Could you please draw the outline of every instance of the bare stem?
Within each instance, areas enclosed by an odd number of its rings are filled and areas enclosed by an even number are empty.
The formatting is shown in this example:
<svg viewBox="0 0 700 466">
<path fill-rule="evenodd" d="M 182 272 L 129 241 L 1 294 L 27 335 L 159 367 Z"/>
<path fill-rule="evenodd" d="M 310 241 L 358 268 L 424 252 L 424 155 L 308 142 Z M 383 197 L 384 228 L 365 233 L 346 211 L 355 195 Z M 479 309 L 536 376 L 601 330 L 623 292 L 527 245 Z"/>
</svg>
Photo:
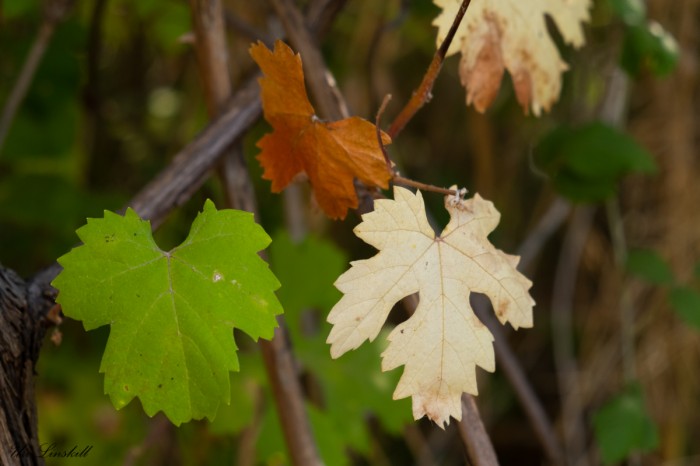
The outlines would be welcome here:
<svg viewBox="0 0 700 466">
<path fill-rule="evenodd" d="M 452 25 L 445 38 L 436 52 L 427 70 L 419 87 L 413 94 L 411 98 L 392 123 L 388 132 L 391 138 L 395 138 L 421 107 L 431 99 L 431 92 L 435 81 L 440 71 L 447 52 L 451 44 L 457 29 L 470 3 L 470 0 L 463 0 L 459 10 Z"/>
<path fill-rule="evenodd" d="M 581 393 L 581 384 L 574 342 L 574 297 L 579 268 L 585 244 L 591 229 L 594 211 L 593 207 L 583 206 L 575 209 L 572 219 L 566 234 L 557 265 L 553 289 L 551 321 L 554 362 L 561 396 L 564 442 L 568 464 L 576 464 L 583 456 L 585 445 L 585 426 L 583 420 L 583 401 Z"/>
<path fill-rule="evenodd" d="M 381 136 L 380 121 L 388 103 L 391 99 L 391 95 L 387 94 L 384 98 L 380 107 L 377 113 L 375 120 L 376 134 L 379 146 L 381 150 L 385 160 L 388 172 L 391 173 L 393 172 L 392 163 L 389 157 L 385 147 Z"/>
<path fill-rule="evenodd" d="M 624 379 L 627 384 L 636 380 L 636 371 L 635 362 L 636 358 L 635 339 L 635 309 L 633 304 L 629 286 L 623 282 L 623 287 L 620 299 L 621 347 Z M 628 256 L 626 239 L 618 201 L 615 197 L 606 201 L 606 213 L 611 234 L 615 262 L 619 270 L 623 270 Z"/>
<path fill-rule="evenodd" d="M 545 214 L 539 220 L 535 228 L 531 231 L 520 245 L 517 253 L 520 257 L 519 268 L 522 270 L 527 269 L 534 259 L 541 251 L 546 241 L 557 231 L 567 218 L 571 210 L 571 204 L 558 196 L 549 206 Z"/>
<path fill-rule="evenodd" d="M 431 185 L 405 178 L 395 173 L 392 178 L 392 182 L 396 184 L 413 187 L 420 189 L 424 191 L 428 191 L 446 195 L 451 195 L 458 196 L 461 194 L 456 190 L 452 190 Z"/>
<path fill-rule="evenodd" d="M 495 451 L 481 419 L 474 397 L 465 393 L 461 397 L 462 411 L 462 420 L 459 424 L 459 429 L 461 437 L 468 450 L 469 456 L 475 466 L 498 466 L 499 462 L 496 456 Z"/>
</svg>

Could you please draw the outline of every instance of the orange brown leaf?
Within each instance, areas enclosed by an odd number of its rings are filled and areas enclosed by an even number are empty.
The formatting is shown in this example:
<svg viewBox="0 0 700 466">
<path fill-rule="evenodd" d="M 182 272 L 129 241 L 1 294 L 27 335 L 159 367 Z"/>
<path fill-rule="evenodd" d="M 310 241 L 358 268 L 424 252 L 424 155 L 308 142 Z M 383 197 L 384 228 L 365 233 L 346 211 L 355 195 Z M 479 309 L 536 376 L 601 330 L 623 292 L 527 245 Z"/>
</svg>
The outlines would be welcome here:
<svg viewBox="0 0 700 466">
<path fill-rule="evenodd" d="M 262 152 L 257 157 L 264 169 L 263 178 L 272 181 L 272 192 L 279 192 L 287 186 L 296 175 L 302 172 L 307 174 L 319 205 L 330 218 L 345 218 L 348 208 L 357 208 L 358 201 L 353 182 L 355 177 L 368 186 L 387 188 L 391 176 L 377 140 L 375 125 L 358 117 L 354 117 L 334 122 L 323 122 L 316 116 L 305 90 L 301 58 L 284 43 L 277 40 L 273 52 L 260 42 L 251 46 L 250 53 L 261 69 L 264 76 L 258 80 L 261 87 L 264 117 L 273 128 L 273 132 L 266 135 L 256 143 Z M 390 144 L 390 137 L 382 132 L 383 144 Z"/>
</svg>

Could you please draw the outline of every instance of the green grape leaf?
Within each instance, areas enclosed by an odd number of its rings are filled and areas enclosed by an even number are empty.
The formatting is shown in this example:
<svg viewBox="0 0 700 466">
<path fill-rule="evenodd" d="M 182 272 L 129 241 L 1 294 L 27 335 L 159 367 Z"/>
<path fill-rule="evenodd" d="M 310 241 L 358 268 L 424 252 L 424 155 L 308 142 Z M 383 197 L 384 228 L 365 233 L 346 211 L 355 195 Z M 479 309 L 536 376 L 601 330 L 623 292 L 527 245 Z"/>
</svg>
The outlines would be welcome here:
<svg viewBox="0 0 700 466">
<path fill-rule="evenodd" d="M 609 3 L 613 10 L 622 20 L 626 25 L 637 25 L 644 22 L 646 18 L 646 6 L 643 0 L 609 0 Z"/>
<path fill-rule="evenodd" d="M 684 287 L 678 287 L 671 290 L 669 297 L 671 305 L 682 320 L 694 327 L 700 329 L 700 293 L 690 288 Z"/>
<path fill-rule="evenodd" d="M 627 27 L 625 31 L 625 35 L 620 60 L 622 66 L 631 76 L 638 76 L 642 71 L 647 70 L 660 77 L 668 75 L 675 69 L 680 57 L 680 49 L 674 37 L 657 22 L 652 21 L 647 24 L 640 24 Z"/>
<path fill-rule="evenodd" d="M 628 272 L 652 284 L 665 285 L 670 285 L 674 283 L 675 279 L 673 274 L 667 263 L 660 257 L 656 251 L 650 250 L 632 250 L 628 256 L 626 266 Z"/>
<path fill-rule="evenodd" d="M 641 387 L 637 384 L 633 384 L 625 389 L 621 394 L 610 400 L 594 414 L 593 421 L 595 435 L 604 463 L 611 464 L 626 458 L 633 451 L 650 451 L 657 447 L 659 439 L 656 425 L 646 411 Z"/>
<path fill-rule="evenodd" d="M 551 179 L 556 190 L 571 200 L 583 202 L 597 202 L 608 198 L 614 194 L 619 181 L 624 175 L 635 172 L 652 173 L 656 168 L 652 156 L 630 136 L 598 121 L 578 127 L 557 127 L 542 139 L 535 150 L 534 158 L 536 163 Z"/>
<path fill-rule="evenodd" d="M 207 200 L 203 210 L 194 221 L 189 235 L 183 243 L 169 252 L 160 251 L 153 239 L 149 222 L 142 220 L 129 208 L 124 217 L 105 210 L 104 218 L 90 219 L 77 232 L 83 244 L 58 259 L 64 269 L 52 284 L 60 291 L 57 300 L 66 315 L 82 322 L 87 331 L 108 324 L 111 328 L 100 369 L 105 375 L 105 391 L 119 410 L 137 396 L 150 417 L 160 410 L 175 424 L 205 417 L 213 419 L 221 402 L 228 403 L 230 395 L 229 372 L 239 368 L 232 328 L 239 328 L 255 339 L 272 337 L 281 308 L 273 292 L 280 284 L 257 253 L 271 242 L 261 227 L 254 223 L 252 214 L 233 210 L 217 211 L 212 202 Z"/>
</svg>

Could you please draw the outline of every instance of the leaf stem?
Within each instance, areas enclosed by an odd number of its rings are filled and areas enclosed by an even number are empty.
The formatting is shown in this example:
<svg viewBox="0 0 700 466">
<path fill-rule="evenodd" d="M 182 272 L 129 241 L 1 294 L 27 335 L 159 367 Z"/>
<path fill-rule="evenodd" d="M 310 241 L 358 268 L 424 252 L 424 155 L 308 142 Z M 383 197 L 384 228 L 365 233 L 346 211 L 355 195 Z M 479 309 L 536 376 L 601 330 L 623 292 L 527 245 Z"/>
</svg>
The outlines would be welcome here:
<svg viewBox="0 0 700 466">
<path fill-rule="evenodd" d="M 459 196 L 460 194 L 459 190 L 452 190 L 431 185 L 405 178 L 396 173 L 393 174 L 392 181 L 395 185 L 396 184 L 413 187 L 423 190 L 437 193 L 447 195 Z"/>
<path fill-rule="evenodd" d="M 413 117 L 422 106 L 432 98 L 431 90 L 444 62 L 445 57 L 455 35 L 457 29 L 470 3 L 470 0 L 463 0 L 459 10 L 449 31 L 440 46 L 435 53 L 419 87 L 413 94 L 411 98 L 392 123 L 388 131 L 391 138 L 395 138 L 398 134 Z"/>
<path fill-rule="evenodd" d="M 388 103 L 391 99 L 391 94 L 387 94 L 384 98 L 375 118 L 376 135 L 377 137 L 378 143 L 385 160 L 388 172 L 393 173 L 392 163 L 389 157 L 383 142 L 381 135 L 380 123 L 381 117 L 385 110 Z"/>
</svg>

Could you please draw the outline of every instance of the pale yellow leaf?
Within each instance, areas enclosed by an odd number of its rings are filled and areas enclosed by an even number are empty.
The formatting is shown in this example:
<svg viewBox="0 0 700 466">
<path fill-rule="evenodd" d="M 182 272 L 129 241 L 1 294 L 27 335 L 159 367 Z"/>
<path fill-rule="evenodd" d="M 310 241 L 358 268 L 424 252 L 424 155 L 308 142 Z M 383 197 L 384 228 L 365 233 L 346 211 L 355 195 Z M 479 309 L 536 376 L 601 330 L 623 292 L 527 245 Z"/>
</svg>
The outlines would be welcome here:
<svg viewBox="0 0 700 466">
<path fill-rule="evenodd" d="M 553 103 L 558 99 L 561 87 L 561 73 L 567 69 L 547 29 L 545 14 L 553 20 L 565 42 L 576 47 L 582 46 L 585 40 L 581 24 L 589 20 L 590 0 L 472 0 L 451 44 L 448 55 L 461 50 L 460 78 L 467 91 L 467 105 L 472 103 L 480 113 L 490 106 L 497 94 L 505 67 L 511 75 L 517 98 L 526 112 L 531 108 L 534 114 L 539 116 L 542 110 L 548 111 Z M 433 24 L 438 27 L 437 44 L 441 43 L 450 28 L 460 6 L 462 0 L 433 0 L 435 4 L 444 10 L 435 18 Z"/>
<path fill-rule="evenodd" d="M 500 215 L 491 202 L 482 199 L 478 194 L 469 200 L 453 202 L 454 198 L 447 196 L 445 204 L 452 220 L 438 237 L 427 222 L 422 195 L 400 187 L 394 187 L 394 200 L 378 200 L 372 213 L 363 215 L 363 222 L 355 228 L 356 235 L 380 251 L 370 259 L 352 262 L 352 267 L 337 279 L 335 286 L 345 294 L 331 311 L 327 320 L 334 325 L 327 340 L 331 345 L 331 354 L 335 358 L 377 336 L 395 303 L 414 292 L 419 292 L 419 304 L 413 316 L 395 328 L 388 337 L 390 344 L 382 355 L 382 370 L 390 370 L 403 365 L 404 371 L 394 394 L 395 399 L 412 396 L 414 419 L 425 415 L 442 427 L 452 417 L 461 419 L 460 399 L 463 392 L 477 394 L 476 365 L 493 372 L 495 367 L 492 335 L 474 314 L 469 302 L 470 292 L 483 293 L 490 298 L 501 323 L 510 322 L 514 328 L 531 327 L 533 301 L 528 291 L 532 283 L 515 269 L 519 259 L 495 248 L 486 238 L 500 221 Z"/>
</svg>

